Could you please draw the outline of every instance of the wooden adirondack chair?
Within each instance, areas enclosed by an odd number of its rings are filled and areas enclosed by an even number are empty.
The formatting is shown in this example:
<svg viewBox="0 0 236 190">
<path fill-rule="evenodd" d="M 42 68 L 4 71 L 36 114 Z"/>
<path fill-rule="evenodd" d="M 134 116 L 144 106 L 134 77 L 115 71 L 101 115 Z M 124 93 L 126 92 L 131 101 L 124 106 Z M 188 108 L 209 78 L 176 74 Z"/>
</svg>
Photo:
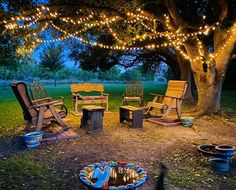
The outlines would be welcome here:
<svg viewBox="0 0 236 190">
<path fill-rule="evenodd" d="M 29 97 L 26 84 L 23 82 L 11 82 L 11 87 L 23 111 L 24 118 L 27 122 L 28 120 L 28 125 L 26 126 L 26 130 L 29 130 L 31 126 L 35 126 L 36 127 L 36 131 L 41 131 L 42 127 L 46 125 L 50 122 L 51 123 L 53 122 L 57 124 L 63 128 L 57 132 L 58 134 L 69 129 L 70 127 L 65 124 L 62 120 L 62 118 L 66 117 L 66 112 L 62 110 L 59 110 L 55 109 L 54 104 L 55 106 L 58 102 L 59 101 L 55 101 L 37 104 L 33 104 L 30 98 Z"/>
<path fill-rule="evenodd" d="M 128 105 L 129 102 L 138 102 L 140 106 L 143 104 L 143 99 L 144 89 L 143 82 L 139 81 L 131 81 L 126 84 L 126 91 L 123 95 L 122 105 Z"/>
<path fill-rule="evenodd" d="M 152 93 L 151 95 L 155 95 L 154 96 L 153 100 L 148 102 L 147 105 L 148 109 L 146 113 L 146 115 L 150 114 L 150 111 L 154 108 L 160 109 L 163 114 L 161 118 L 162 119 L 166 119 L 172 109 L 176 110 L 177 115 L 180 120 L 181 114 L 181 108 L 182 102 L 188 86 L 188 82 L 187 81 L 169 80 L 168 83 L 167 89 L 165 95 L 161 95 Z"/>
<path fill-rule="evenodd" d="M 68 110 L 64 104 L 64 97 L 60 96 L 54 97 L 49 96 L 48 91 L 45 86 L 41 83 L 37 82 L 34 82 L 30 84 L 30 89 L 31 95 L 33 100 L 32 101 L 33 104 L 37 104 L 49 102 L 53 101 L 57 101 L 57 103 L 53 106 L 60 106 L 61 111 L 62 110 L 64 109 L 67 115 Z"/>
</svg>

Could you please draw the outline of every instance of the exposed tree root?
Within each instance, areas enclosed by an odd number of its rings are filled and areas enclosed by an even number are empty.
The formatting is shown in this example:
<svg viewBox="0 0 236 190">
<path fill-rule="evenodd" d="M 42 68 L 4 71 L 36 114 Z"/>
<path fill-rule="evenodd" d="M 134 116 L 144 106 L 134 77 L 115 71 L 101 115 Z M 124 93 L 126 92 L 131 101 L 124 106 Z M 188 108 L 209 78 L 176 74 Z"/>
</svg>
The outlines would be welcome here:
<svg viewBox="0 0 236 190">
<path fill-rule="evenodd" d="M 201 110 L 197 108 L 199 107 L 196 107 L 192 109 L 187 112 L 184 112 L 190 114 L 196 118 L 194 119 L 197 119 L 207 115 L 208 116 L 213 117 L 217 115 L 220 115 L 220 112 L 216 112 L 214 113 L 211 111 Z"/>
<path fill-rule="evenodd" d="M 236 122 L 236 113 L 233 113 L 221 111 L 220 114 L 221 117 L 223 121 L 228 122 Z"/>
<path fill-rule="evenodd" d="M 185 113 L 194 113 L 199 111 L 197 106 L 189 110 L 184 112 Z"/>
</svg>

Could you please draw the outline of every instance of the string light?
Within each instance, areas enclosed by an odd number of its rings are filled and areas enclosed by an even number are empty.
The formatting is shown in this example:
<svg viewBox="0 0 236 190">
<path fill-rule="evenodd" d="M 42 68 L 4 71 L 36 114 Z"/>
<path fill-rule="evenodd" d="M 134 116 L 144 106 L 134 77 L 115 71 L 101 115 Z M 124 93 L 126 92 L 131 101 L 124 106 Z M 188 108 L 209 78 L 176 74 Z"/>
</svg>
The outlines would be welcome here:
<svg viewBox="0 0 236 190">
<path fill-rule="evenodd" d="M 153 24 L 156 20 L 145 15 L 143 11 L 139 8 L 134 12 L 128 12 L 126 20 L 118 16 L 110 16 L 98 14 L 91 12 L 86 15 L 81 16 L 79 12 L 75 12 L 80 18 L 63 17 L 59 12 L 51 11 L 49 7 L 45 6 L 41 6 L 36 9 L 38 11 L 33 15 L 19 15 L 8 20 L 3 20 L 6 29 L 15 31 L 16 28 L 23 29 L 38 29 L 41 27 L 41 23 L 45 22 L 44 26 L 38 31 L 40 33 L 46 30 L 50 25 L 56 30 L 64 34 L 64 36 L 49 40 L 41 39 L 37 38 L 35 33 L 33 34 L 35 37 L 32 42 L 34 47 L 38 43 L 56 42 L 65 40 L 69 38 L 73 38 L 82 42 L 90 45 L 108 49 L 121 50 L 138 50 L 146 48 L 151 49 L 171 46 L 175 48 L 185 59 L 189 59 L 191 61 L 200 61 L 204 55 L 204 50 L 203 45 L 199 39 L 199 36 L 208 35 L 212 32 L 219 26 L 219 22 L 211 26 L 205 25 L 200 27 L 196 32 L 186 33 L 176 30 L 172 27 L 170 18 L 168 15 L 164 15 L 164 23 L 167 31 L 158 32 L 155 28 L 148 27 L 156 24 Z M 107 27 L 112 36 L 116 40 L 117 44 L 111 46 L 94 41 L 90 41 L 82 37 L 82 34 L 85 33 L 92 28 L 97 26 Z M 117 21 L 121 21 L 128 26 L 134 27 L 142 25 L 145 33 L 139 32 L 134 37 L 130 37 L 128 43 L 118 34 L 112 26 L 116 26 Z M 183 49 L 184 43 L 190 39 L 197 39 L 197 43 L 200 55 L 191 60 L 189 56 Z M 76 26 L 76 32 L 68 32 L 57 26 L 51 22 L 46 21 L 54 19 L 56 19 L 67 24 L 67 29 L 71 25 Z M 209 60 L 215 59 L 233 38 L 232 35 L 226 40 L 225 44 L 214 53 L 209 54 Z M 135 43 L 146 40 L 150 40 L 154 41 L 156 39 L 162 39 L 163 43 L 152 43 L 145 45 L 142 47 L 135 47 Z M 235 24 L 232 31 L 227 31 L 229 32 L 235 33 L 236 24 Z M 207 19 L 204 15 L 202 19 Z M 32 51 L 32 47 L 31 49 L 27 51 Z"/>
</svg>

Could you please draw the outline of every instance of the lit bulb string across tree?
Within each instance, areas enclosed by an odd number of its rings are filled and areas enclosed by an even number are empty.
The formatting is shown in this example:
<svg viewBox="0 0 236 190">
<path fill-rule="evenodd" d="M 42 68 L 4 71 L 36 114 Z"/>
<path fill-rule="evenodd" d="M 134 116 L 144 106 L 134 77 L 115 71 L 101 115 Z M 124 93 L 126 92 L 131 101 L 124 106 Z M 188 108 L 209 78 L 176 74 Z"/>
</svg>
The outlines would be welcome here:
<svg viewBox="0 0 236 190">
<path fill-rule="evenodd" d="M 37 29 L 37 23 L 44 22 L 46 23 L 40 32 L 44 31 L 50 26 L 62 33 L 65 36 L 50 40 L 44 40 L 36 37 L 34 42 L 33 42 L 29 52 L 33 50 L 36 45 L 40 43 L 55 42 L 62 41 L 69 38 L 74 38 L 84 43 L 94 46 L 98 46 L 102 48 L 117 50 L 138 50 L 146 48 L 149 49 L 172 46 L 186 59 L 190 59 L 190 61 L 201 60 L 203 56 L 201 55 L 192 60 L 191 60 L 187 54 L 182 48 L 183 44 L 186 40 L 195 38 L 198 39 L 198 36 L 204 35 L 208 35 L 212 31 L 214 31 L 219 24 L 219 22 L 212 26 L 207 25 L 200 27 L 197 32 L 187 33 L 182 33 L 177 30 L 173 32 L 171 29 L 169 16 L 164 15 L 165 26 L 167 30 L 160 32 L 153 29 L 146 25 L 144 22 L 150 22 L 149 25 L 151 25 L 156 22 L 156 20 L 143 15 L 143 11 L 141 9 L 137 9 L 137 13 L 127 13 L 127 18 L 124 19 L 118 16 L 107 17 L 99 14 L 95 21 L 95 16 L 92 11 L 88 16 L 85 16 L 75 19 L 68 17 L 66 17 L 55 11 L 51 12 L 49 8 L 45 6 L 40 6 L 42 7 L 37 8 L 37 12 L 35 15 L 25 16 L 19 16 L 13 17 L 8 21 L 4 21 L 6 29 L 13 31 L 18 28 L 20 29 L 33 28 Z M 81 37 L 83 32 L 84 33 L 94 27 L 99 26 L 97 25 L 107 27 L 115 40 L 117 41 L 116 45 L 111 46 L 98 42 L 94 41 L 90 41 Z M 113 23 L 115 25 L 117 21 L 121 21 L 128 25 L 139 24 L 143 26 L 148 32 L 144 31 L 144 34 L 138 34 L 134 37 L 130 41 L 127 45 L 124 40 L 119 37 L 118 33 L 116 33 L 112 27 Z M 52 23 L 53 20 L 59 20 L 68 24 L 72 24 L 81 28 L 83 28 L 74 32 L 68 32 Z M 158 44 L 152 43 L 142 46 L 135 46 L 136 43 L 142 41 L 149 39 L 150 40 L 156 39 L 158 38 L 164 38 L 165 42 Z M 215 56 L 226 46 L 227 42 L 223 47 L 213 54 L 210 54 L 210 59 L 214 59 Z M 228 31 L 229 34 L 233 31 Z"/>
<path fill-rule="evenodd" d="M 26 28 L 31 26 L 37 22 L 41 19 L 46 18 L 48 18 L 48 15 L 54 18 L 58 17 L 60 14 L 56 12 L 51 13 L 49 8 L 44 6 L 40 7 L 42 8 L 37 8 L 38 13 L 34 16 L 28 17 L 19 16 L 15 18 L 14 17 L 10 20 L 15 21 L 23 20 L 26 21 L 33 21 L 28 24 L 23 26 L 19 25 L 19 28 Z M 64 21 L 68 23 L 78 24 L 82 24 L 92 18 L 93 18 L 93 13 L 91 13 L 88 17 L 84 18 L 80 18 L 76 21 L 68 17 L 66 18 L 60 17 L 60 20 Z M 151 19 L 142 15 L 131 13 L 130 14 L 128 11 L 127 16 L 129 16 L 138 20 L 139 22 L 140 18 L 143 19 L 144 19 L 152 21 L 155 21 L 155 19 Z M 105 24 L 109 25 L 110 20 L 111 21 L 115 21 L 118 17 L 111 19 L 106 18 L 106 20 L 105 21 L 101 21 L 100 24 Z M 11 29 L 12 29 L 18 26 L 18 23 L 13 23 L 15 24 L 9 23 L 11 24 L 6 24 L 6 28 Z M 83 29 L 85 30 L 88 29 L 94 26 L 98 25 L 98 23 L 89 25 L 89 23 L 87 28 Z M 166 20 L 167 25 L 168 27 L 169 18 L 165 14 Z M 112 32 L 114 37 L 117 38 L 118 35 L 113 32 Z M 194 34 L 188 34 L 189 36 L 193 36 L 198 34 L 196 33 Z M 131 21 L 126 20 L 124 20 L 125 23 L 129 23 Z M 144 12 L 139 9 L 136 11 L 140 11 L 138 12 L 142 13 Z M 42 13 L 43 11 L 47 10 L 45 11 L 48 11 L 43 14 Z M 161 34 L 163 33 L 158 33 L 159 36 L 163 35 Z M 139 39 L 139 37 L 137 37 L 133 40 Z M 179 36 L 183 35 L 182 36 L 185 34 L 178 34 Z M 203 27 L 208 29 L 206 30 L 210 30 L 206 27 L 208 26 Z M 120 40 L 118 40 L 122 42 L 124 41 Z M 203 31 L 204 34 L 206 32 L 204 31 Z M 199 32 L 200 35 L 202 32 Z M 131 20 L 132 22 L 130 23 L 133 23 L 133 21 Z M 155 33 L 157 33 L 156 30 Z"/>
<path fill-rule="evenodd" d="M 14 23 L 11 22 L 7 25 L 7 21 L 3 21 L 6 23 L 6 28 L 11 29 L 15 28 L 18 26 L 20 28 L 26 28 L 31 26 L 37 23 L 39 20 L 50 19 L 50 17 L 55 18 L 59 17 L 59 19 L 65 22 L 74 24 L 75 25 L 79 24 L 83 24 L 87 21 L 88 21 L 92 18 L 94 13 L 93 12 L 88 16 L 84 18 L 80 18 L 76 20 L 71 19 L 73 18 L 66 17 L 62 17 L 59 13 L 55 12 L 50 12 L 50 8 L 43 6 L 41 8 L 37 8 L 38 13 L 34 16 L 26 17 L 22 16 L 12 17 L 10 21 L 18 21 Z M 127 20 L 124 20 L 124 23 L 130 23 L 139 22 L 141 18 L 143 21 L 144 19 L 150 21 L 155 22 L 155 20 L 139 14 L 131 13 L 128 12 L 127 15 L 131 17 L 131 21 Z M 200 27 L 200 31 L 198 32 L 187 34 L 188 38 L 189 36 L 195 36 L 202 33 L 207 34 L 210 30 L 210 29 L 214 30 L 216 26 L 210 27 L 206 26 L 202 27 Z M 100 21 L 100 24 L 110 24 L 108 23 L 112 21 L 118 20 L 119 17 L 112 18 L 114 19 L 107 18 L 103 21 Z M 164 15 L 166 21 L 166 25 L 168 29 L 170 20 L 168 16 Z M 17 22 L 21 20 L 21 21 L 27 22 L 25 21 L 32 21 L 28 24 L 22 26 L 22 22 Z M 98 26 L 98 23 L 94 24 L 90 24 L 92 25 L 87 24 L 88 28 L 88 29 L 94 26 Z M 186 34 L 177 34 L 177 36 L 185 36 Z M 143 13 L 144 12 L 140 9 L 136 10 L 141 13 Z M 152 32 L 157 33 L 156 31 L 152 30 Z M 162 33 L 158 33 L 158 35 L 162 35 Z M 218 25 L 219 23 L 215 24 Z M 46 11 L 46 12 L 43 11 L 47 10 Z"/>
<path fill-rule="evenodd" d="M 67 36 L 64 38 L 71 38 L 71 37 L 76 39 L 84 43 L 95 46 L 99 46 L 99 47 L 107 49 L 122 50 L 138 50 L 146 48 L 148 49 L 152 49 L 162 47 L 166 47 L 172 45 L 172 43 L 166 43 L 166 42 L 159 45 L 160 44 L 149 44 L 143 47 L 133 47 L 121 46 L 115 45 L 117 46 L 111 46 L 105 45 L 101 43 L 95 42 L 91 42 L 87 40 L 77 36 L 78 34 L 78 32 L 74 33 L 69 33 L 57 26 L 52 23 L 51 22 L 52 27 L 61 32 L 65 34 Z M 57 38 L 57 39 L 45 41 L 38 41 L 41 42 L 51 42 L 60 41 L 61 38 Z"/>
</svg>

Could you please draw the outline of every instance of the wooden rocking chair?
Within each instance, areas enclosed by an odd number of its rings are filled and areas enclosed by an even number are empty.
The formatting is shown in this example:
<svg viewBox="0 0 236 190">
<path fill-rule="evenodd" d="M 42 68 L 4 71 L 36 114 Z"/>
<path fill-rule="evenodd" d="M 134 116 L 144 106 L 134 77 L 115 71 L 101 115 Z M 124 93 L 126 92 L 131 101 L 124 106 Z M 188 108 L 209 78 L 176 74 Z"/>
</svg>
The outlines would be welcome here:
<svg viewBox="0 0 236 190">
<path fill-rule="evenodd" d="M 160 109 L 162 114 L 163 114 L 161 118 L 162 119 L 167 119 L 167 118 L 169 114 L 172 109 L 176 110 L 177 116 L 179 120 L 181 116 L 181 106 L 188 86 L 188 82 L 187 81 L 169 80 L 168 83 L 167 89 L 165 95 L 161 95 L 152 93 L 151 95 L 154 95 L 154 99 L 153 100 L 148 102 L 147 105 L 148 109 L 146 113 L 146 115 L 150 115 L 150 111 L 154 108 Z"/>
<path fill-rule="evenodd" d="M 66 117 L 66 112 L 62 110 L 58 110 L 53 106 L 57 105 L 58 101 L 54 101 L 43 103 L 33 104 L 30 98 L 29 97 L 26 84 L 23 82 L 11 82 L 11 87 L 23 111 L 24 118 L 27 122 L 28 120 L 28 125 L 26 126 L 26 130 L 29 130 L 31 126 L 35 126 L 36 127 L 36 131 L 41 131 L 42 127 L 46 126 L 49 122 L 51 123 L 53 122 L 57 124 L 63 128 L 56 133 L 59 134 L 71 128 L 65 124 L 62 120 L 62 118 Z"/>
<path fill-rule="evenodd" d="M 126 84 L 126 91 L 123 95 L 122 105 L 128 105 L 129 102 L 138 102 L 140 106 L 143 104 L 143 99 L 144 89 L 143 82 L 139 81 L 131 81 Z"/>
<path fill-rule="evenodd" d="M 32 101 L 33 104 L 37 104 L 49 102 L 53 101 L 57 101 L 57 103 L 53 106 L 57 106 L 60 107 L 61 110 L 65 110 L 65 111 L 67 115 L 68 111 L 65 105 L 64 104 L 64 97 L 60 96 L 54 97 L 49 96 L 48 91 L 45 86 L 41 83 L 37 82 L 34 82 L 30 84 L 30 89 L 31 95 L 33 100 Z"/>
</svg>

